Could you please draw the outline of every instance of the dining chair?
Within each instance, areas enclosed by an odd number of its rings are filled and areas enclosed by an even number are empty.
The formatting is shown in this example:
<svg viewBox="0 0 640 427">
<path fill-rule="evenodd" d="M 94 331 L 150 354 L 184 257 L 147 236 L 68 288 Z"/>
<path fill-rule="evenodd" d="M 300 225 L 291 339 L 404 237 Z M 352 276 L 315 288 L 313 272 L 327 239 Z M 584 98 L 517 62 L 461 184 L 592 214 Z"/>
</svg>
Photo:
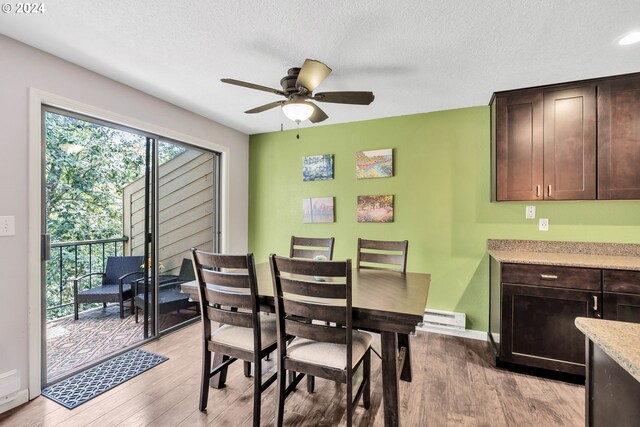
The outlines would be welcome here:
<svg viewBox="0 0 640 427">
<path fill-rule="evenodd" d="M 273 281 L 277 321 L 278 353 L 278 405 L 276 411 L 276 426 L 283 426 L 284 406 L 286 398 L 306 374 L 346 384 L 346 408 L 347 426 L 351 426 L 354 409 L 362 397 L 364 407 L 368 409 L 370 405 L 370 354 L 371 334 L 352 329 L 352 299 L 351 260 L 341 261 L 320 261 L 281 257 L 271 254 L 270 261 Z M 353 391 L 354 375 L 360 367 L 363 371 L 361 381 L 354 398 Z M 294 378 L 287 387 L 287 371 L 297 372 Z M 327 324 L 315 324 L 312 320 L 331 322 Z"/>
<path fill-rule="evenodd" d="M 367 269 L 390 270 L 406 273 L 406 268 L 408 245 L 408 241 L 391 241 L 367 240 L 358 238 L 357 261 L 357 269 Z"/>
<path fill-rule="evenodd" d="M 322 256 L 326 257 L 326 260 L 332 260 L 335 237 L 325 238 L 314 238 L 291 236 L 290 253 L 290 258 L 299 258 L 312 259 L 318 256 Z"/>
<path fill-rule="evenodd" d="M 403 274 L 406 274 L 406 268 L 408 248 L 408 240 L 396 241 L 369 240 L 358 238 L 357 261 L 357 269 L 368 269 L 396 271 Z M 398 340 L 401 345 L 407 348 L 407 352 L 410 352 L 409 336 L 406 334 L 398 334 Z M 381 349 L 377 349 L 372 344 L 372 350 L 381 360 Z"/>
<path fill-rule="evenodd" d="M 260 426 L 261 395 L 276 379 L 277 373 L 272 374 L 263 384 L 261 360 L 277 348 L 275 316 L 264 316 L 259 313 L 259 307 L 255 266 L 253 254 L 241 255 L 224 255 L 204 252 L 192 249 L 192 258 L 196 274 L 202 318 L 202 346 L 203 350 L 199 410 L 204 412 L 207 406 L 210 378 L 220 372 L 238 359 L 254 363 L 253 426 Z M 221 364 L 211 369 L 212 352 L 224 355 Z M 220 326 L 212 332 L 211 321 L 218 322 Z"/>
</svg>

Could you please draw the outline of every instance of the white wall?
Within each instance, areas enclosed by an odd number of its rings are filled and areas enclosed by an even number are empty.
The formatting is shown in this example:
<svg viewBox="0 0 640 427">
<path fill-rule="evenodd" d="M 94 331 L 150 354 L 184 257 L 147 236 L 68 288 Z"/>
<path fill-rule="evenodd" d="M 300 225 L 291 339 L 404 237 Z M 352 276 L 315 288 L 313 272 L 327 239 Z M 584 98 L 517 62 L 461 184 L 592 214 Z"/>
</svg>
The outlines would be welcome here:
<svg viewBox="0 0 640 427">
<path fill-rule="evenodd" d="M 28 180 L 29 168 L 39 167 L 28 163 L 29 89 L 34 88 L 117 114 L 184 134 L 228 148 L 229 168 L 228 252 L 247 252 L 248 218 L 248 136 L 190 112 L 4 36 L 0 35 L 0 216 L 11 215 L 16 216 L 16 235 L 11 237 L 0 237 L 0 374 L 18 368 L 21 378 L 21 390 L 28 388 L 28 268 L 27 264 L 29 207 Z"/>
</svg>

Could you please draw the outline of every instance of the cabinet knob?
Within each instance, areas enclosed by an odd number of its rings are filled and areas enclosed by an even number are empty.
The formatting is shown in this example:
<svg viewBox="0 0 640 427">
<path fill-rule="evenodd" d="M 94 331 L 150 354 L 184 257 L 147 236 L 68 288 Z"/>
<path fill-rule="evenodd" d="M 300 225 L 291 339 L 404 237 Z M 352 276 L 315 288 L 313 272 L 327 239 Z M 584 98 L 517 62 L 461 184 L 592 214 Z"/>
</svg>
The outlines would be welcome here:
<svg viewBox="0 0 640 427">
<path fill-rule="evenodd" d="M 542 186 L 538 185 L 536 187 L 536 197 L 541 197 L 541 187 Z"/>
<path fill-rule="evenodd" d="M 552 186 L 550 183 L 548 186 L 548 197 L 551 198 L 552 196 Z"/>
<path fill-rule="evenodd" d="M 593 298 L 593 310 L 597 312 L 598 310 L 598 297 L 594 295 Z"/>
<path fill-rule="evenodd" d="M 552 281 L 557 280 L 557 275 L 543 274 L 540 275 L 541 280 L 545 280 Z"/>
</svg>

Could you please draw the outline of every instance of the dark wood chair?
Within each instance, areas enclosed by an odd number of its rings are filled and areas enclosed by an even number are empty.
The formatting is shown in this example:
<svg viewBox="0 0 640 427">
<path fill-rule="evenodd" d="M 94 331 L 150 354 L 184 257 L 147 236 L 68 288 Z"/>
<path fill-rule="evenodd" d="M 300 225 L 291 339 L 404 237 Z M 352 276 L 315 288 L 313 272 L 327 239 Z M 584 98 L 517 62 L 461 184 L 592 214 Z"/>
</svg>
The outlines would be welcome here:
<svg viewBox="0 0 640 427">
<path fill-rule="evenodd" d="M 390 270 L 406 273 L 406 268 L 408 244 L 408 240 L 400 241 L 391 241 L 367 240 L 358 238 L 357 265 L 357 269 L 367 269 Z"/>
<path fill-rule="evenodd" d="M 203 350 L 199 410 L 205 411 L 208 400 L 210 378 L 238 359 L 254 363 L 253 426 L 260 426 L 261 395 L 276 379 L 277 373 L 272 374 L 263 384 L 261 360 L 277 348 L 275 316 L 260 316 L 255 267 L 253 254 L 241 255 L 224 255 L 202 252 L 192 248 L 192 257 L 195 268 L 198 285 L 200 306 L 202 315 Z M 222 363 L 212 369 L 211 364 L 212 351 L 224 355 Z M 212 332 L 211 321 L 218 322 L 221 326 Z"/>
<path fill-rule="evenodd" d="M 324 256 L 328 260 L 332 260 L 335 238 L 332 237 L 328 238 L 312 238 L 291 236 L 290 253 L 290 258 L 299 258 L 312 259 L 318 256 Z"/>
<path fill-rule="evenodd" d="M 351 261 L 319 261 L 280 257 L 271 254 L 270 259 L 278 324 L 278 404 L 276 412 L 276 426 L 283 426 L 285 399 L 306 374 L 346 384 L 346 408 L 347 426 L 351 426 L 354 409 L 362 396 L 365 409 L 370 407 L 370 334 L 352 329 Z M 354 397 L 353 392 L 354 374 L 361 366 L 363 370 L 363 379 Z M 297 373 L 287 387 L 287 370 Z M 312 319 L 332 323 L 326 324 L 315 324 Z M 316 281 L 317 276 L 325 278 L 322 282 Z"/>
<path fill-rule="evenodd" d="M 79 304 L 86 303 L 102 303 L 106 308 L 106 304 L 110 302 L 118 302 L 120 306 L 120 318 L 124 319 L 124 301 L 131 298 L 131 310 L 133 313 L 133 300 L 132 287 L 131 283 L 144 275 L 142 268 L 144 264 L 144 256 L 115 256 L 107 258 L 104 272 L 93 272 L 73 279 L 74 305 L 74 319 L 78 321 Z M 102 275 L 102 284 L 96 287 L 80 290 L 82 280 L 97 275 Z M 91 283 L 89 280 L 89 287 Z"/>
<path fill-rule="evenodd" d="M 371 269 L 396 271 L 405 274 L 406 269 L 408 246 L 408 241 L 391 241 L 369 240 L 358 238 L 357 265 L 357 269 Z M 407 353 L 410 352 L 409 336 L 406 334 L 398 334 L 398 340 L 401 345 L 407 348 Z M 381 350 L 372 346 L 373 352 L 381 359 Z"/>
<path fill-rule="evenodd" d="M 197 306 L 197 302 L 189 300 L 189 295 L 181 292 L 180 284 L 190 281 L 195 280 L 195 275 L 192 260 L 186 257 L 182 262 L 178 275 L 161 275 L 158 293 L 159 315 L 190 308 Z M 135 322 L 138 323 L 138 313 L 139 309 L 144 310 L 144 291 L 140 292 L 140 280 L 137 280 L 134 289 L 136 295 L 134 300 L 135 312 Z M 150 301 L 150 296 L 148 295 L 148 304 Z"/>
</svg>

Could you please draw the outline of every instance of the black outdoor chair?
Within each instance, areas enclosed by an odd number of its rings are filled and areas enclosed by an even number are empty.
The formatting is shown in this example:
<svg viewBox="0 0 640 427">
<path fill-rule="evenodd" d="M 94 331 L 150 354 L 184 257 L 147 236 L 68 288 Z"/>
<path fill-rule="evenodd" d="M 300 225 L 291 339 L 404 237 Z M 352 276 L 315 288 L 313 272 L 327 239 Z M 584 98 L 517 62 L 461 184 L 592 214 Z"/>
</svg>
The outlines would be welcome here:
<svg viewBox="0 0 640 427">
<path fill-rule="evenodd" d="M 73 280 L 74 292 L 74 319 L 78 321 L 78 310 L 79 304 L 86 303 L 102 303 L 106 308 L 106 304 L 110 302 L 118 302 L 120 306 L 120 318 L 124 319 L 124 301 L 132 298 L 131 283 L 144 275 L 142 268 L 144 263 L 144 256 L 115 256 L 107 258 L 106 266 L 104 272 L 92 272 L 76 278 Z M 80 291 L 79 289 L 80 281 L 95 275 L 102 275 L 102 285 Z"/>
<path fill-rule="evenodd" d="M 199 302 L 195 301 L 190 301 L 189 295 L 181 292 L 181 284 L 196 279 L 192 260 L 185 257 L 182 262 L 178 276 L 172 275 L 161 275 L 158 294 L 159 310 L 160 315 L 189 308 L 196 308 Z M 140 281 L 137 281 L 136 294 L 134 302 L 135 308 L 135 321 L 138 322 L 138 309 L 144 309 L 144 291 L 141 292 L 140 285 Z M 150 295 L 147 301 L 150 304 Z"/>
</svg>

